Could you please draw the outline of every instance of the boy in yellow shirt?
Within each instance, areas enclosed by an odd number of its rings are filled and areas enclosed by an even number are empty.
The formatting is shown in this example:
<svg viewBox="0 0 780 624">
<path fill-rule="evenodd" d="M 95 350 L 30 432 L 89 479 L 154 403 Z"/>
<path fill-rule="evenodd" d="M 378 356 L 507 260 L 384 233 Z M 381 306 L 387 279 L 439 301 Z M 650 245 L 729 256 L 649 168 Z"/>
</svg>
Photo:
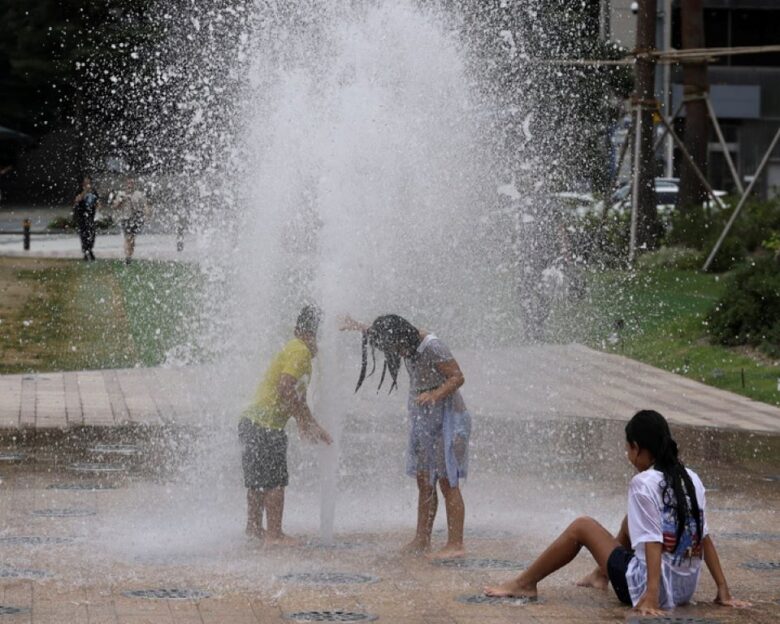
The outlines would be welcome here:
<svg viewBox="0 0 780 624">
<path fill-rule="evenodd" d="M 307 404 L 306 397 L 308 383 L 311 376 L 311 362 L 317 351 L 316 339 L 321 313 L 315 306 L 305 306 L 298 315 L 294 336 L 274 358 L 257 390 L 253 404 L 245 410 L 239 423 L 239 438 L 243 446 L 242 463 L 248 510 L 246 533 L 270 544 L 294 544 L 295 540 L 282 533 L 282 522 L 285 488 L 288 483 L 287 458 L 287 438 L 284 428 L 290 417 L 295 419 L 301 437 L 312 442 L 332 443 L 331 437 L 314 419 Z M 263 529 L 262 521 L 265 510 L 267 530 Z"/>
</svg>

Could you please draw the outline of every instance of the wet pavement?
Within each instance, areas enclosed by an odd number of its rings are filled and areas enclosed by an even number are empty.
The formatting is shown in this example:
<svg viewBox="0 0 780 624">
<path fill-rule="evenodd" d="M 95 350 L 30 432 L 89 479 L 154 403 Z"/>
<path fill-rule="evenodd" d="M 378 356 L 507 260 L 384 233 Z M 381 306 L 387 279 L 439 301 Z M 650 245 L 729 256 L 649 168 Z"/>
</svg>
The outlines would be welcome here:
<svg viewBox="0 0 780 624">
<path fill-rule="evenodd" d="M 404 421 L 392 402 L 370 418 L 357 411 L 346 414 L 341 442 L 334 544 L 322 544 L 317 533 L 323 484 L 318 475 L 320 452 L 290 436 L 291 481 L 287 496 L 286 529 L 304 542 L 293 548 L 268 548 L 244 535 L 244 491 L 240 480 L 239 449 L 231 425 L 187 437 L 173 430 L 75 430 L 55 440 L 4 441 L 0 456 L 0 582 L 0 622 L 73 623 L 233 623 L 297 621 L 357 621 L 373 615 L 381 622 L 427 623 L 492 622 L 620 622 L 632 615 L 610 593 L 576 587 L 573 582 L 593 566 L 585 552 L 570 566 L 541 583 L 538 604 L 493 604 L 477 598 L 483 585 L 508 578 L 579 514 L 592 515 L 614 530 L 624 513 L 626 485 L 633 472 L 622 454 L 622 422 L 606 420 L 520 419 L 497 416 L 475 428 L 470 479 L 464 487 L 468 556 L 467 565 L 435 565 L 423 559 L 398 554 L 414 528 L 414 481 L 403 476 Z M 687 464 L 699 472 L 708 488 L 709 524 L 734 595 L 753 601 L 752 609 L 735 611 L 713 606 L 714 586 L 704 571 L 695 604 L 676 611 L 675 616 L 719 622 L 776 622 L 780 616 L 780 522 L 780 440 L 777 435 L 687 427 L 674 428 Z M 445 535 L 441 508 L 434 539 L 440 546 Z"/>
</svg>

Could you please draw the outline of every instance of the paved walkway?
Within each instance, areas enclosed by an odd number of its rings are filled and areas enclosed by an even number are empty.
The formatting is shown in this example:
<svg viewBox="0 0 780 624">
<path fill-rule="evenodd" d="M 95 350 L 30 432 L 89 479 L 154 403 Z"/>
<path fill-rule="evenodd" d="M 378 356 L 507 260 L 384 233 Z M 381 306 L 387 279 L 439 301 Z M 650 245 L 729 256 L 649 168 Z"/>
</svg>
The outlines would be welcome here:
<svg viewBox="0 0 780 624">
<path fill-rule="evenodd" d="M 598 352 L 580 345 L 545 345 L 487 350 L 478 352 L 458 351 L 458 357 L 467 378 L 466 393 L 468 403 L 477 416 L 556 419 L 587 418 L 624 420 L 639 408 L 656 408 L 676 424 L 780 433 L 780 409 L 702 384 L 620 356 Z M 206 369 L 156 368 L 73 372 L 0 376 L 0 429 L 26 428 L 47 429 L 80 426 L 111 426 L 131 424 L 174 425 L 206 424 L 190 398 L 208 374 Z"/>
</svg>

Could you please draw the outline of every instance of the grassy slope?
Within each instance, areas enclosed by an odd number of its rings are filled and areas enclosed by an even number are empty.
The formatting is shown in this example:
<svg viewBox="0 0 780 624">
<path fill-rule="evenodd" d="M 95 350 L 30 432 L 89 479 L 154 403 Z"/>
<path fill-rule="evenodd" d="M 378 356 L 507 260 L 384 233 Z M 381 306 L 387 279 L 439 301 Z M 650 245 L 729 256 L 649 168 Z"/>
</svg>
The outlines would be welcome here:
<svg viewBox="0 0 780 624">
<path fill-rule="evenodd" d="M 170 348 L 187 342 L 196 307 L 197 270 L 189 266 L 172 263 L 137 262 L 128 267 L 118 262 L 100 261 L 90 264 L 75 262 L 18 271 L 18 279 L 29 282 L 34 293 L 19 312 L 15 330 L 0 335 L 2 342 L 18 342 L 17 350 L 30 355 L 26 358 L 0 359 L 0 373 L 111 368 L 158 365 Z"/>
<path fill-rule="evenodd" d="M 777 389 L 780 366 L 758 356 L 710 344 L 706 332 L 706 316 L 723 291 L 723 279 L 716 276 L 685 271 L 656 270 L 632 274 L 612 272 L 591 276 L 591 301 L 589 305 L 587 342 L 592 346 L 613 351 L 702 382 L 772 404 L 780 404 L 780 393 Z M 622 344 L 611 345 L 606 338 L 613 331 L 615 319 L 623 319 Z M 742 370 L 746 381 L 742 387 Z"/>
</svg>

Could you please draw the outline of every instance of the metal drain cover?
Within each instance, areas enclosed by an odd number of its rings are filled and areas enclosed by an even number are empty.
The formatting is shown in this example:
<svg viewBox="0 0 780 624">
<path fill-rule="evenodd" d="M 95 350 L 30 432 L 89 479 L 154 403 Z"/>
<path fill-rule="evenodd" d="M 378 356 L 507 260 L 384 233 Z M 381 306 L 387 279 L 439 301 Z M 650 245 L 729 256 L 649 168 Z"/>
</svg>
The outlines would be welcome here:
<svg viewBox="0 0 780 624">
<path fill-rule="evenodd" d="M 141 453 L 141 449 L 137 446 L 126 444 L 100 444 L 89 448 L 89 453 L 97 455 L 131 456 L 136 455 Z"/>
<path fill-rule="evenodd" d="M 304 543 L 303 547 L 308 549 L 327 550 L 347 550 L 360 548 L 364 546 L 364 544 L 357 542 L 353 542 L 335 541 L 330 543 L 316 540 Z"/>
<path fill-rule="evenodd" d="M 52 508 L 50 509 L 45 509 L 35 510 L 31 512 L 32 515 L 40 517 L 83 517 L 97 515 L 95 510 L 80 508 Z"/>
<path fill-rule="evenodd" d="M 14 452 L 0 452 L 0 462 L 6 462 L 11 463 L 24 461 L 27 457 L 26 453 Z"/>
<path fill-rule="evenodd" d="M 317 573 L 294 573 L 278 576 L 277 579 L 284 582 L 289 582 L 305 584 L 320 585 L 355 584 L 373 583 L 378 581 L 378 578 L 370 575 L 333 572 L 321 572 Z"/>
<path fill-rule="evenodd" d="M 85 490 L 89 491 L 108 490 L 116 489 L 114 485 L 99 483 L 83 483 L 76 482 L 72 483 L 62 483 L 50 484 L 46 489 L 59 490 Z"/>
<path fill-rule="evenodd" d="M 460 596 L 456 599 L 463 604 L 484 604 L 497 605 L 520 606 L 539 602 L 537 598 L 533 597 L 500 597 L 488 596 L 484 594 L 479 594 L 475 595 L 468 595 Z"/>
<path fill-rule="evenodd" d="M 763 477 L 762 476 L 762 480 L 770 482 L 775 482 L 780 481 L 780 475 L 768 475 Z"/>
<path fill-rule="evenodd" d="M 63 537 L 35 536 L 8 536 L 4 537 L 0 537 L 0 544 L 9 545 L 25 545 L 34 546 L 55 545 L 70 544 L 75 542 L 75 538 Z"/>
<path fill-rule="evenodd" d="M 432 564 L 442 567 L 464 569 L 487 569 L 516 570 L 523 569 L 527 566 L 527 562 L 496 559 L 466 558 L 449 558 L 434 560 Z"/>
<path fill-rule="evenodd" d="M 14 615 L 28 612 L 30 609 L 8 606 L 4 606 L 0 605 L 0 616 L 5 615 Z"/>
<path fill-rule="evenodd" d="M 716 619 L 696 617 L 676 616 L 663 616 L 659 617 L 628 618 L 627 624 L 719 624 L 722 622 Z"/>
<path fill-rule="evenodd" d="M 780 570 L 780 561 L 750 561 L 742 564 L 742 567 L 755 570 Z"/>
<path fill-rule="evenodd" d="M 44 578 L 50 575 L 46 572 L 41 570 L 9 567 L 5 566 L 0 566 L 0 578 L 12 578 L 33 579 Z"/>
<path fill-rule="evenodd" d="M 285 619 L 302 622 L 319 622 L 323 621 L 338 622 L 349 622 L 372 621 L 376 620 L 378 616 L 364 613 L 344 611 L 309 611 L 305 612 L 296 612 L 283 615 Z"/>
<path fill-rule="evenodd" d="M 743 532 L 727 532 L 725 533 L 719 533 L 718 536 L 725 539 L 742 540 L 750 540 L 761 541 L 765 540 L 770 541 L 780 539 L 780 533 Z"/>
<path fill-rule="evenodd" d="M 198 600 L 207 598 L 211 595 L 202 591 L 193 589 L 171 588 L 156 588 L 150 589 L 134 590 L 123 592 L 124 596 L 151 599 L 188 600 Z"/>
<path fill-rule="evenodd" d="M 77 472 L 102 473 L 114 473 L 127 471 L 125 467 L 111 464 L 99 463 L 80 462 L 78 463 L 74 463 L 69 466 L 69 470 Z"/>
</svg>

